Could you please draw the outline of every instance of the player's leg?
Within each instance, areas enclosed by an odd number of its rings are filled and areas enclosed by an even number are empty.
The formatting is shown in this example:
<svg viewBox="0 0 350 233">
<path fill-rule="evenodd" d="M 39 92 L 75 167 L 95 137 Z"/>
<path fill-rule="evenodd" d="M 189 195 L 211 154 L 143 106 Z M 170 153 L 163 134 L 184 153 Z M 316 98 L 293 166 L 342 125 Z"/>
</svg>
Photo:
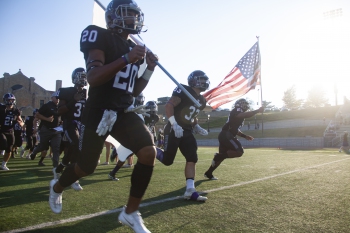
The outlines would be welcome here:
<svg viewBox="0 0 350 233">
<path fill-rule="evenodd" d="M 197 152 L 198 148 L 196 140 L 193 134 L 190 130 L 184 130 L 179 146 L 179 148 L 186 160 L 185 169 L 186 186 L 186 190 L 184 194 L 184 199 L 188 200 L 199 201 L 206 201 L 208 197 L 201 196 L 196 190 L 194 182 L 195 182 L 196 166 L 197 160 L 198 162 L 198 157 Z"/>
<path fill-rule="evenodd" d="M 157 157 L 156 155 L 157 160 L 158 160 L 165 165 L 168 166 L 172 165 L 179 147 L 179 144 L 182 139 L 183 138 L 176 138 L 174 133 L 171 127 L 170 123 L 168 124 L 167 124 L 164 130 L 164 136 L 165 140 L 164 141 L 164 150 L 159 149 L 161 148 L 156 148 L 157 152 Z"/>
<path fill-rule="evenodd" d="M 131 113 L 125 113 L 125 114 L 118 115 L 117 123 L 115 124 L 111 134 L 120 144 L 131 150 L 138 157 L 138 161 L 134 167 L 131 178 L 131 187 L 128 202 L 126 207 L 118 217 L 119 221 L 130 226 L 127 221 L 132 221 L 133 217 L 139 214 L 138 210 L 143 196 L 147 188 L 152 176 L 156 152 L 152 136 L 141 118 L 135 114 Z M 138 224 L 138 222 L 134 222 L 133 224 Z"/>
<path fill-rule="evenodd" d="M 5 132 L 7 133 L 2 133 L 0 136 L 1 144 L 0 142 L 2 149 L 3 147 L 5 151 L 2 164 L 1 167 L 2 170 L 9 170 L 9 168 L 7 166 L 7 162 L 9 161 L 11 154 L 12 148 L 14 144 L 14 136 L 13 132 L 11 133 L 9 133 Z"/>
</svg>

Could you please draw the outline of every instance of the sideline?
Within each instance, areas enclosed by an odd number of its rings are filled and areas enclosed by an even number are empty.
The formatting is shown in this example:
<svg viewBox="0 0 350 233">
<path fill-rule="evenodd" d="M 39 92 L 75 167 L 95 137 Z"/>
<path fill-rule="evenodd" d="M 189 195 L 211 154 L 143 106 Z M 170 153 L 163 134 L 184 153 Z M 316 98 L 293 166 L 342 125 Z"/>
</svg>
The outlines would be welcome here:
<svg viewBox="0 0 350 233">
<path fill-rule="evenodd" d="M 4 232 L 2 233 L 13 233 L 29 231 L 62 224 L 69 223 L 81 220 L 89 219 L 95 217 L 118 212 L 122 211 L 122 208 L 118 208 L 113 210 L 103 211 L 92 214 L 79 216 L 67 219 L 52 222 L 44 223 L 19 229 L 16 229 Z M 339 160 L 330 162 L 312 166 L 291 171 L 274 175 L 252 180 L 218 188 L 200 192 L 201 194 L 205 193 L 209 193 L 223 190 L 241 186 L 254 183 L 287 175 L 294 173 L 305 171 L 311 169 L 328 165 L 335 163 L 341 162 L 350 159 L 350 158 L 346 158 Z M 141 204 L 140 207 L 144 207 L 175 200 L 184 198 L 182 196 L 175 196 L 177 197 L 168 198 Z"/>
</svg>

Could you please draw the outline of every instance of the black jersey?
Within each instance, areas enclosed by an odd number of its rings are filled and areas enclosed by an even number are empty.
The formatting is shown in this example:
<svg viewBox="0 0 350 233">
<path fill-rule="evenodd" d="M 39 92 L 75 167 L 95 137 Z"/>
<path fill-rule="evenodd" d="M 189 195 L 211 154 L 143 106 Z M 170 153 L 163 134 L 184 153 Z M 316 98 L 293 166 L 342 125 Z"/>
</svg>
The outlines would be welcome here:
<svg viewBox="0 0 350 233">
<path fill-rule="evenodd" d="M 86 89 L 83 89 L 81 95 L 82 93 L 83 98 L 75 103 L 74 108 L 69 109 L 69 111 L 63 114 L 62 115 L 61 117 L 63 121 L 66 120 L 76 120 L 81 121 L 81 116 L 86 103 Z M 78 91 L 76 87 L 69 87 L 65 88 L 60 88 L 58 91 L 58 99 L 63 100 L 67 103 L 74 101 L 74 96 Z"/>
<path fill-rule="evenodd" d="M 23 131 L 23 129 L 17 121 L 14 123 L 14 131 L 15 135 L 22 135 Z"/>
<path fill-rule="evenodd" d="M 228 120 L 222 128 L 222 130 L 228 130 L 235 136 L 237 135 L 238 129 L 242 127 L 245 119 L 243 118 L 237 118 L 237 115 L 242 112 L 240 109 L 234 108 L 230 113 L 228 119 Z"/>
<path fill-rule="evenodd" d="M 174 110 L 174 115 L 175 119 L 180 126 L 184 129 L 192 129 L 191 123 L 194 118 L 198 115 L 200 111 L 204 109 L 206 105 L 206 101 L 204 97 L 201 95 L 197 95 L 195 91 L 190 87 L 186 85 L 182 85 L 201 105 L 199 108 L 195 105 L 189 97 L 178 87 L 175 88 L 172 94 L 172 96 L 176 96 L 180 98 L 181 100 L 180 104 L 175 107 Z"/>
<path fill-rule="evenodd" d="M 26 135 L 33 135 L 34 126 L 33 124 L 34 120 L 34 116 L 27 116 L 25 120 L 26 130 Z"/>
<path fill-rule="evenodd" d="M 37 111 L 40 113 L 40 114 L 46 117 L 48 117 L 53 116 L 54 118 L 52 122 L 50 122 L 43 120 L 40 121 L 40 125 L 39 128 L 41 128 L 43 124 L 44 125 L 48 128 L 54 128 L 58 126 L 60 121 L 60 116 L 58 116 L 57 110 L 58 110 L 57 106 L 54 102 L 50 101 L 46 103 Z"/>
<path fill-rule="evenodd" d="M 20 115 L 21 117 L 20 111 L 15 107 L 9 110 L 6 109 L 6 105 L 0 105 L 0 131 L 5 132 L 12 131 L 14 127 L 15 122 Z"/>
<path fill-rule="evenodd" d="M 121 71 L 113 75 L 109 81 L 102 85 L 95 87 L 89 87 L 89 97 L 86 103 L 86 107 L 93 108 L 111 109 L 126 108 L 133 104 L 133 92 L 135 81 L 138 77 L 138 71 L 140 67 L 140 61 L 125 66 Z M 98 49 L 103 51 L 105 55 L 105 64 L 111 63 L 130 51 L 135 44 L 129 40 L 126 40 L 116 33 L 111 30 L 104 29 L 94 25 L 91 25 L 82 31 L 80 42 L 80 49 L 84 54 L 84 58 L 87 64 L 89 50 L 94 49 Z"/>
</svg>

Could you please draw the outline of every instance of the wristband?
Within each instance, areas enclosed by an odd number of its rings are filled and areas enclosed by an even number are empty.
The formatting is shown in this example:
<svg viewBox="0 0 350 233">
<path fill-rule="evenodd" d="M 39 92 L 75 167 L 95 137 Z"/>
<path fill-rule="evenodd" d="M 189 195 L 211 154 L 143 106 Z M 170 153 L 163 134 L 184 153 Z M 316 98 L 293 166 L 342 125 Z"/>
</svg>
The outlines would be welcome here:
<svg viewBox="0 0 350 233">
<path fill-rule="evenodd" d="M 126 64 L 130 64 L 130 60 L 129 59 L 128 54 L 123 55 L 125 56 L 121 56 L 125 58 L 126 62 Z"/>
<path fill-rule="evenodd" d="M 143 79 L 147 81 L 149 81 L 153 73 L 153 71 L 151 71 L 147 69 L 146 69 L 142 76 Z"/>
<path fill-rule="evenodd" d="M 168 118 L 168 119 L 172 126 L 175 122 L 176 124 L 176 121 L 174 117 L 175 116 L 172 116 Z"/>
<path fill-rule="evenodd" d="M 127 65 L 129 64 L 127 57 L 126 59 L 126 55 L 125 55 L 121 57 L 123 60 L 126 66 Z"/>
</svg>

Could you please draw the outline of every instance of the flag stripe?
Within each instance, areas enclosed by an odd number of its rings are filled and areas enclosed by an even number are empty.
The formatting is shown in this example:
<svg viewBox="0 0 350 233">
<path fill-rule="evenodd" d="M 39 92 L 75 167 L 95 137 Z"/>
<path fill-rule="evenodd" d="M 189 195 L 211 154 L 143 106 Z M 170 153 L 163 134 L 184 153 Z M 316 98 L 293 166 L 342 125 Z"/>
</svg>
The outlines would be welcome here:
<svg viewBox="0 0 350 233">
<path fill-rule="evenodd" d="M 259 45 L 257 41 L 250 50 L 244 55 L 233 69 L 229 73 L 220 84 L 216 87 L 203 94 L 207 101 L 211 106 L 214 109 L 222 105 L 230 102 L 244 95 L 250 91 L 250 90 L 255 89 L 255 85 L 260 84 L 260 56 Z"/>
</svg>

